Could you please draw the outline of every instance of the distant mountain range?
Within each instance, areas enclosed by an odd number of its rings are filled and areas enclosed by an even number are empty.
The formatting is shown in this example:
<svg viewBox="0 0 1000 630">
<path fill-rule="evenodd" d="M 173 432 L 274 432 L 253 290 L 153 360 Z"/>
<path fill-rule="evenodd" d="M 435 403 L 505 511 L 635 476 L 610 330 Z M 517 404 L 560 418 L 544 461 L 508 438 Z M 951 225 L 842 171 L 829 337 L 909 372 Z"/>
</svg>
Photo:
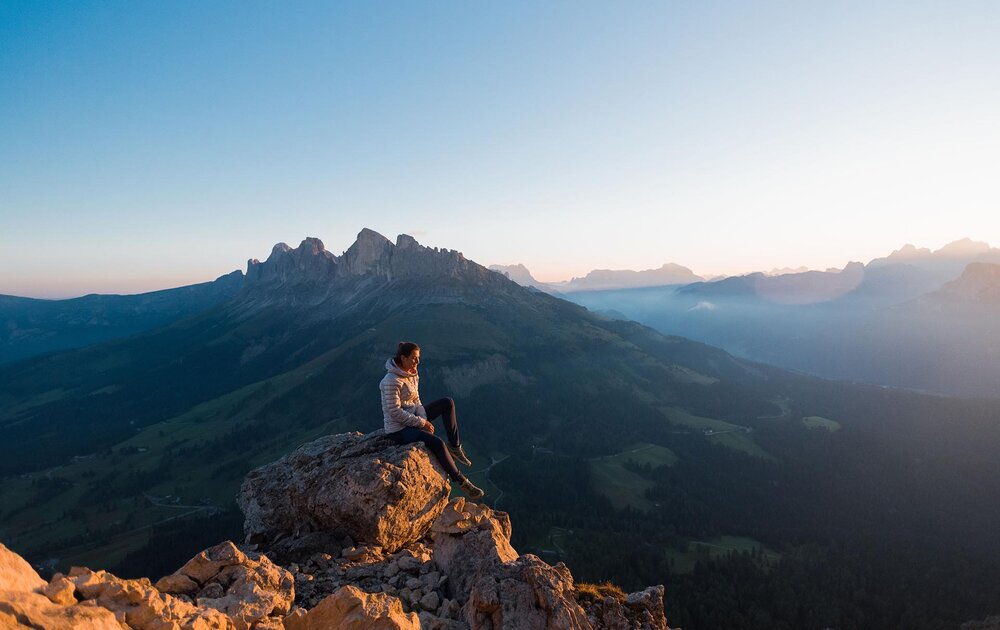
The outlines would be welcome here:
<svg viewBox="0 0 1000 630">
<path fill-rule="evenodd" d="M 593 270 L 583 277 L 577 277 L 565 282 L 551 283 L 542 283 L 534 279 L 528 269 L 521 264 L 509 265 L 491 265 L 490 269 L 503 273 L 523 286 L 529 286 L 555 294 L 568 292 L 593 291 L 620 288 L 632 288 L 686 284 L 703 280 L 702 276 L 697 276 L 688 268 L 672 263 L 667 263 L 659 268 L 641 271 L 625 270 Z"/>
<path fill-rule="evenodd" d="M 851 263 L 841 270 L 817 271 L 769 276 L 758 273 L 681 286 L 566 294 L 567 298 L 596 311 L 639 321 L 668 334 L 677 334 L 725 348 L 739 356 L 824 376 L 960 395 L 1000 396 L 1000 318 L 997 309 L 997 273 L 1000 251 L 985 244 L 963 239 L 935 251 L 908 246 L 866 265 Z"/>
<path fill-rule="evenodd" d="M 842 297 L 876 298 L 888 303 L 917 297 L 956 277 L 969 262 L 985 262 L 1000 263 L 1000 250 L 986 243 L 964 238 L 946 245 L 936 251 L 907 244 L 885 257 L 873 259 L 867 265 L 852 261 L 844 269 L 810 270 L 805 267 L 781 268 L 735 276 L 705 278 L 680 265 L 668 262 L 659 269 L 642 271 L 622 270 L 594 270 L 583 277 L 564 282 L 544 283 L 535 280 L 524 265 L 493 265 L 489 268 L 505 274 L 519 284 L 554 293 L 568 293 L 704 283 L 697 291 L 707 294 L 718 292 L 723 295 L 739 292 L 746 294 L 760 294 L 762 299 L 791 304 L 802 304 L 835 299 Z"/>
</svg>

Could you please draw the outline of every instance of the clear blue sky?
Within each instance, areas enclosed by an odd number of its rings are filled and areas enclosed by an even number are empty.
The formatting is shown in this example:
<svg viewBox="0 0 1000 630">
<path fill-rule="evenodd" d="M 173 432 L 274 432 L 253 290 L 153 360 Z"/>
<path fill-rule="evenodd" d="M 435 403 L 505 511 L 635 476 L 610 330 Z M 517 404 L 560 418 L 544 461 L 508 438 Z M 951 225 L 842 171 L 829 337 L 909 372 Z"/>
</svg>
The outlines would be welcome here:
<svg viewBox="0 0 1000 630">
<path fill-rule="evenodd" d="M 266 256 L 274 243 L 318 236 L 337 254 L 367 225 L 392 238 L 405 231 L 428 245 L 455 248 L 483 264 L 523 262 L 542 280 L 564 279 L 597 268 L 652 268 L 672 260 L 707 274 L 803 265 L 820 268 L 881 256 L 906 242 L 935 248 L 963 236 L 1000 243 L 1000 2 L 320 2 L 6 2 L 0 3 L 0 293 L 43 296 L 147 290 L 206 280 Z"/>
</svg>

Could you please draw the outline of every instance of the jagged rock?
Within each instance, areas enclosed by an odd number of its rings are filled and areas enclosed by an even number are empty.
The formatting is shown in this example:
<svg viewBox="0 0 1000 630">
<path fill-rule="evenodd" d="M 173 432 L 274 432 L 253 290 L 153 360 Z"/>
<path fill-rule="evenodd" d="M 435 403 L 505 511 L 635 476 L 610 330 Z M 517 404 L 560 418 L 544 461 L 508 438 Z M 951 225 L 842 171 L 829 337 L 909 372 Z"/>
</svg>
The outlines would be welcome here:
<svg viewBox="0 0 1000 630">
<path fill-rule="evenodd" d="M 65 588 L 56 578 L 52 582 L 58 584 L 56 598 L 66 601 L 69 605 L 54 602 L 40 591 L 50 587 L 22 557 L 0 544 L 0 628 L 7 629 L 61 630 L 67 628 L 86 630 L 121 630 L 121 626 L 110 611 L 94 607 L 77 605 L 71 590 L 69 600 L 64 600 L 63 595 Z"/>
<path fill-rule="evenodd" d="M 517 559 L 518 555 L 509 542 L 512 530 L 509 517 L 506 513 L 492 510 L 486 506 L 468 501 L 460 497 L 452 500 L 431 528 L 434 545 L 434 561 L 448 577 L 447 588 L 449 595 L 462 601 L 467 599 L 469 590 L 481 574 L 487 573 L 503 563 Z"/>
<path fill-rule="evenodd" d="M 229 540 L 200 552 L 181 567 L 176 573 L 188 577 L 199 585 L 203 585 L 222 571 L 226 567 L 242 564 L 248 561 L 247 556 L 242 552 Z"/>
<path fill-rule="evenodd" d="M 204 599 L 217 599 L 225 596 L 225 590 L 220 583 L 213 582 L 208 584 L 200 591 L 196 597 L 197 601 L 199 601 L 199 605 L 206 605 L 201 601 Z"/>
<path fill-rule="evenodd" d="M 182 594 L 191 596 L 197 592 L 199 588 L 199 584 L 187 576 L 179 573 L 175 573 L 163 577 L 155 583 L 155 588 L 160 591 L 169 594 L 178 595 Z"/>
<path fill-rule="evenodd" d="M 669 630 L 663 604 L 664 586 L 658 585 L 627 595 L 623 600 L 616 597 L 608 596 L 599 601 L 592 602 L 579 599 L 594 627 L 610 630 Z"/>
<path fill-rule="evenodd" d="M 176 597 L 157 591 L 146 578 L 135 580 L 126 580 L 102 571 L 77 570 L 71 571 L 70 580 L 75 584 L 77 592 L 86 600 L 92 600 L 97 605 L 114 613 L 134 630 L 159 630 L 167 628 L 181 628 L 187 630 L 234 630 L 235 625 L 229 617 L 216 610 L 197 607 Z"/>
<path fill-rule="evenodd" d="M 479 576 L 470 593 L 465 608 L 465 617 L 472 630 L 498 630 L 502 628 L 523 628 L 555 630 L 589 630 L 593 628 L 585 612 L 573 596 L 573 581 L 569 570 L 561 563 L 551 567 L 533 554 L 525 555 L 497 567 L 493 571 Z"/>
<path fill-rule="evenodd" d="M 230 540 L 200 552 L 170 577 L 174 584 L 182 584 L 184 576 L 201 587 L 197 599 L 198 605 L 221 611 L 233 619 L 238 630 L 244 630 L 261 620 L 274 615 L 283 616 L 289 611 L 294 600 L 294 578 L 290 572 L 276 565 L 263 554 L 241 552 Z"/>
<path fill-rule="evenodd" d="M 43 593 L 54 603 L 66 606 L 75 605 L 77 602 L 75 595 L 75 584 L 60 573 L 56 573 L 47 585 L 43 588 Z"/>
<path fill-rule="evenodd" d="M 436 591 L 431 591 L 424 594 L 419 600 L 419 604 L 422 609 L 426 611 L 436 611 L 440 605 L 440 598 Z"/>
<path fill-rule="evenodd" d="M 0 591 L 31 592 L 37 589 L 44 587 L 46 583 L 31 566 L 26 560 L 0 543 Z"/>
<path fill-rule="evenodd" d="M 113 613 L 103 608 L 81 605 L 65 606 L 54 603 L 42 594 L 22 591 L 0 591 L 0 629 L 64 630 L 70 627 L 74 630 L 123 630 Z"/>
<path fill-rule="evenodd" d="M 339 556 L 343 547 L 340 537 L 328 532 L 310 532 L 301 535 L 281 539 L 268 545 L 267 554 L 273 559 L 281 564 L 298 563 L 303 563 L 318 553 L 324 553 L 331 558 Z"/>
<path fill-rule="evenodd" d="M 667 628 L 667 623 L 664 606 L 664 585 L 656 585 L 628 595 L 626 599 L 626 606 L 629 610 L 628 616 L 633 622 L 632 628 L 653 628 L 662 629 Z"/>
<path fill-rule="evenodd" d="M 469 625 L 461 621 L 444 618 L 436 616 L 429 612 L 424 611 L 419 613 L 419 617 L 421 630 L 469 630 Z"/>
<path fill-rule="evenodd" d="M 285 630 L 325 630 L 335 628 L 339 630 L 420 630 L 420 623 L 416 614 L 405 612 L 399 599 L 382 593 L 368 594 L 353 586 L 346 586 L 321 601 L 316 607 L 304 613 L 299 609 L 284 618 Z"/>
<path fill-rule="evenodd" d="M 369 434 L 352 433 L 327 436 L 303 446 L 276 462 L 251 471 L 243 482 L 238 502 L 246 518 L 245 529 L 249 540 L 271 540 L 308 531 L 323 531 L 348 535 L 356 541 L 377 545 L 391 553 L 425 535 L 446 504 L 451 487 L 423 445 L 395 445 L 380 430 Z"/>
</svg>

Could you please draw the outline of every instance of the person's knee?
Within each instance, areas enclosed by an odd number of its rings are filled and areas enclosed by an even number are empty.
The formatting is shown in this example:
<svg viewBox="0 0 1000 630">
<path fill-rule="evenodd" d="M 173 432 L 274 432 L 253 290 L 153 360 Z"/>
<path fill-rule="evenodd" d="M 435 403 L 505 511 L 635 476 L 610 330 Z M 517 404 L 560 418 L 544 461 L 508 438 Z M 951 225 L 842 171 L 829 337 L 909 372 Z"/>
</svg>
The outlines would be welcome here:
<svg viewBox="0 0 1000 630">
<path fill-rule="evenodd" d="M 431 434 L 424 438 L 425 444 L 429 447 L 433 449 L 444 449 L 444 441 L 439 437 L 435 435 Z"/>
<path fill-rule="evenodd" d="M 455 408 L 455 402 L 453 398 L 447 397 L 445 400 L 448 406 L 453 409 Z"/>
</svg>

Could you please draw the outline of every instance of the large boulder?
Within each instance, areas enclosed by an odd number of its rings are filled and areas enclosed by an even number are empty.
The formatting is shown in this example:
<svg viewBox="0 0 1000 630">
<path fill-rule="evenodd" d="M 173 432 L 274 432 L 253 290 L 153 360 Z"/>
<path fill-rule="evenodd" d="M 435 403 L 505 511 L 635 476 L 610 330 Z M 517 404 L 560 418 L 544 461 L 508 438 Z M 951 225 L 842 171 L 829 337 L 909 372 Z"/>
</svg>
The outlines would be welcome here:
<svg viewBox="0 0 1000 630">
<path fill-rule="evenodd" d="M 592 630 L 592 625 L 583 609 L 574 597 L 572 575 L 563 563 L 551 566 L 532 554 L 525 554 L 516 560 L 503 564 L 489 573 L 480 575 L 472 589 L 465 607 L 465 617 L 472 630 L 528 629 L 535 630 Z"/>
<path fill-rule="evenodd" d="M 418 616 L 414 613 L 406 613 L 399 598 L 381 593 L 367 593 L 353 586 L 344 586 L 334 593 L 325 598 L 316 606 L 307 612 L 298 609 L 284 619 L 285 630 L 325 630 L 335 628 L 339 630 L 420 630 L 421 626 Z"/>
<path fill-rule="evenodd" d="M 446 505 L 451 487 L 434 459 L 422 444 L 396 445 L 380 430 L 369 434 L 351 433 L 327 436 L 306 444 L 280 460 L 251 471 L 243 482 L 237 502 L 245 515 L 245 531 L 250 542 L 270 542 L 289 535 L 297 536 L 307 532 L 323 531 L 349 536 L 355 541 L 376 545 L 391 553 L 424 536 Z"/>
<path fill-rule="evenodd" d="M 448 577 L 447 587 L 449 595 L 463 602 L 468 598 L 470 589 L 481 574 L 490 572 L 503 563 L 517 559 L 518 555 L 509 543 L 512 530 L 509 517 L 505 512 L 495 511 L 486 506 L 457 497 L 450 502 L 432 526 L 431 533 L 433 541 L 435 562 Z"/>
<path fill-rule="evenodd" d="M 199 606 L 219 610 L 233 619 L 238 630 L 244 630 L 269 617 L 282 617 L 289 612 L 294 601 L 294 578 L 290 572 L 274 563 L 265 555 L 252 552 L 244 553 L 231 542 L 227 541 L 199 553 L 173 574 L 160 579 L 155 585 L 158 590 L 176 595 L 185 595 L 196 601 Z"/>
</svg>

